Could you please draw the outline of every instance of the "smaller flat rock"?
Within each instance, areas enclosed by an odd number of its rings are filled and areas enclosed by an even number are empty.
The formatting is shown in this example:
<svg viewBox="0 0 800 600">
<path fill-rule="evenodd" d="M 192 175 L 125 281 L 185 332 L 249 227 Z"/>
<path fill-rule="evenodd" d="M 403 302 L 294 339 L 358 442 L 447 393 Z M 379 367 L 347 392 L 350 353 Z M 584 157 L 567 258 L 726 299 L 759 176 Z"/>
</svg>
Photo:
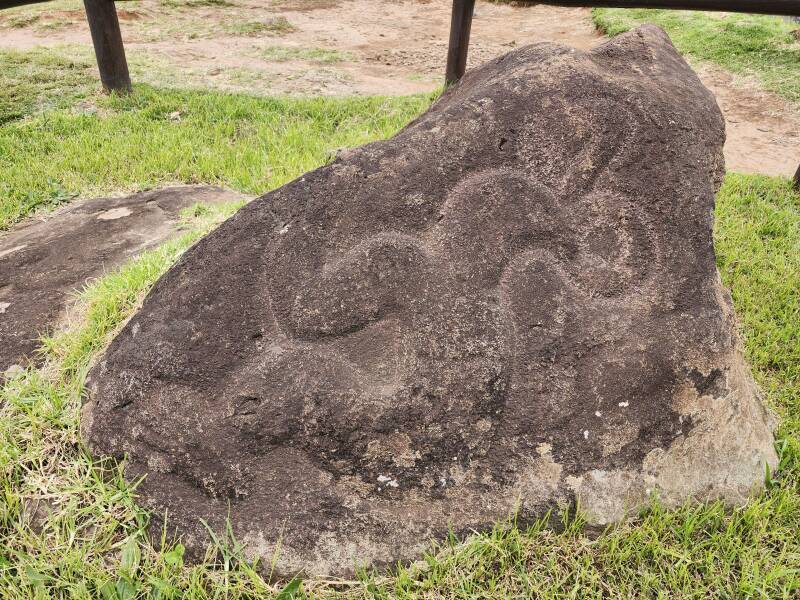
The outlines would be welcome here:
<svg viewBox="0 0 800 600">
<path fill-rule="evenodd" d="M 158 245 L 178 233 L 181 209 L 197 204 L 220 204 L 239 200 L 243 197 L 235 192 L 212 186 L 175 186 L 122 197 L 100 198 L 73 203 L 41 219 L 30 219 L 0 237 L 0 377 L 12 366 L 25 363 L 38 346 L 38 337 L 59 321 L 74 290 L 81 288 L 87 280 L 123 263 L 142 251 Z"/>
</svg>

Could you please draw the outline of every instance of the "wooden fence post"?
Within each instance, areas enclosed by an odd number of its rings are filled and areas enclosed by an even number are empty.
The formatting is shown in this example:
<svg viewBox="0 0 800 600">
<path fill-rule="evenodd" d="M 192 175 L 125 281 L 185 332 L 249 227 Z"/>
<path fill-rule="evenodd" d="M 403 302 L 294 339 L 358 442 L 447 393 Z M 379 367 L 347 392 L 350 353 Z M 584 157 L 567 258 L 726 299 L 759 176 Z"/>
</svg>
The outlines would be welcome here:
<svg viewBox="0 0 800 600">
<path fill-rule="evenodd" d="M 94 47 L 102 85 L 105 90 L 126 93 L 131 92 L 131 82 L 123 45 L 120 27 L 114 1 L 110 0 L 83 0 Z"/>
<path fill-rule="evenodd" d="M 470 34 L 475 2 L 475 0 L 453 0 L 453 4 L 447 62 L 445 84 L 449 85 L 456 82 L 463 76 L 466 69 L 466 65 Z"/>
<path fill-rule="evenodd" d="M 793 187 L 796 191 L 800 192 L 800 166 L 798 166 L 798 167 L 793 178 Z"/>
</svg>

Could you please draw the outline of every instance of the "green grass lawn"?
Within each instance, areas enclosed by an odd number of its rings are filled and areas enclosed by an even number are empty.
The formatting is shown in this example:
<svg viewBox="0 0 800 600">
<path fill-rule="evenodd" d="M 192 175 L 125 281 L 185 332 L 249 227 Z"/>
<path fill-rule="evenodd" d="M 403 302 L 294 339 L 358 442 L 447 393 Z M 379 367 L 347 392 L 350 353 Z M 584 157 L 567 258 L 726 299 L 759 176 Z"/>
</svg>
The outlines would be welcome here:
<svg viewBox="0 0 800 600">
<path fill-rule="evenodd" d="M 769 403 L 783 418 L 777 441 L 782 460 L 766 491 L 741 509 L 729 510 L 717 503 L 688 505 L 671 512 L 655 504 L 637 520 L 594 537 L 585 532 L 580 517 L 563 516 L 559 531 L 540 525 L 523 530 L 510 521 L 462 543 L 451 541 L 434 548 L 416 565 L 387 573 L 370 573 L 340 586 L 324 582 L 271 582 L 241 558 L 235 540 L 221 539 L 201 565 L 184 565 L 182 547 L 169 536 L 156 548 L 144 539 L 148 515 L 136 505 L 134 488 L 123 480 L 117 467 L 92 460 L 80 442 L 78 414 L 88 362 L 106 345 L 155 280 L 197 239 L 236 207 L 186 210 L 186 234 L 95 282 L 83 292 L 69 328 L 43 340 L 44 367 L 25 371 L 0 389 L 0 598 L 173 599 L 329 597 L 364 598 L 502 598 L 533 597 L 788 598 L 800 595 L 800 196 L 785 179 L 729 175 L 718 198 L 715 236 L 720 272 L 733 293 L 747 355 Z M 131 98 L 100 97 L 81 65 L 36 53 L 29 56 L 0 54 L 0 80 L 12 83 L 11 102 L 1 103 L 9 88 L 0 84 L 0 111 L 7 115 L 0 127 L 0 212 L 5 227 L 34 210 L 81 195 L 154 185 L 163 181 L 217 181 L 256 194 L 326 161 L 333 149 L 390 135 L 427 105 L 431 98 L 278 100 L 209 92 L 188 92 L 139 87 Z"/>
<path fill-rule="evenodd" d="M 127 97 L 104 96 L 96 93 L 96 77 L 89 62 L 72 59 L 51 51 L 0 52 L 0 232 L 38 208 L 50 207 L 78 195 L 98 195 L 113 191 L 142 189 L 166 182 L 214 182 L 255 196 L 279 186 L 327 160 L 338 148 L 359 145 L 393 133 L 429 105 L 430 95 L 405 98 L 277 99 L 208 91 L 181 91 L 138 86 L 135 94 Z"/>
<path fill-rule="evenodd" d="M 643 23 L 653 23 L 665 29 L 680 52 L 700 60 L 712 62 L 734 73 L 754 77 L 760 81 L 764 88 L 777 93 L 794 102 L 800 102 L 800 41 L 793 36 L 792 32 L 800 28 L 800 24 L 773 16 L 648 9 L 614 9 L 594 8 L 592 12 L 593 21 L 600 30 L 612 36 L 625 32 Z"/>
</svg>

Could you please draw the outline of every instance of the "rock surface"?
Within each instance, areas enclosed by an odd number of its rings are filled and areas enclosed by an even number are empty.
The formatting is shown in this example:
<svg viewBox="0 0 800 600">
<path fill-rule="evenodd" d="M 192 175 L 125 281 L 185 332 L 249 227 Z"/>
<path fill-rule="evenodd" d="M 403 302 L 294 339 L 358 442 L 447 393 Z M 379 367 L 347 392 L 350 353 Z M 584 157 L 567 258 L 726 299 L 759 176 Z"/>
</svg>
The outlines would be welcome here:
<svg viewBox="0 0 800 600">
<path fill-rule="evenodd" d="M 690 498 L 720 498 L 740 504 L 763 480 L 766 463 L 776 464 L 770 421 L 737 346 L 732 305 L 717 273 L 712 238 L 714 196 L 723 175 L 723 121 L 715 102 L 660 29 L 645 26 L 586 53 L 551 44 L 526 46 L 473 71 L 395 138 L 347 152 L 335 161 L 251 203 L 192 249 L 164 276 L 91 373 L 91 396 L 84 408 L 84 435 L 96 455 L 128 456 L 127 477 L 145 479 L 138 489 L 143 504 L 156 510 L 155 531 L 159 535 L 164 510 L 196 557 L 209 540 L 200 519 L 221 531 L 227 518 L 250 554 L 271 564 L 278 543 L 277 572 L 344 576 L 357 564 L 384 564 L 417 557 L 433 537 L 487 527 L 516 508 L 523 520 L 578 497 L 592 524 L 622 519 L 655 492 L 670 506 Z"/>
<path fill-rule="evenodd" d="M 74 291 L 83 287 L 87 280 L 121 264 L 143 250 L 155 246 L 176 234 L 181 210 L 196 203 L 219 203 L 240 200 L 241 196 L 233 192 L 210 186 L 175 186 L 116 198 L 99 198 L 71 204 L 41 219 L 31 219 L 5 234 L 0 234 L 0 380 L 6 370 L 27 361 L 39 346 L 39 337 L 56 325 L 64 313 Z"/>
</svg>

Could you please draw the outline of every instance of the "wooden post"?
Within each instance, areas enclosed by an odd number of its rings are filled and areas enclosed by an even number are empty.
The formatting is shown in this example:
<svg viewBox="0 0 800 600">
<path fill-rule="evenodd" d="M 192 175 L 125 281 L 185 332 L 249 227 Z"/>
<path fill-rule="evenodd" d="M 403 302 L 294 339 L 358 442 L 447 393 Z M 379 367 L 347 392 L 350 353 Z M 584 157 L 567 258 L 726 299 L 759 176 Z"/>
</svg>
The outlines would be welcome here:
<svg viewBox="0 0 800 600">
<path fill-rule="evenodd" d="M 793 187 L 796 191 L 800 192 L 800 167 L 799 165 L 792 180 Z"/>
<path fill-rule="evenodd" d="M 453 0 L 453 4 L 445 83 L 449 85 L 459 80 L 465 74 L 467 57 L 475 0 Z"/>
<path fill-rule="evenodd" d="M 129 72 L 124 50 L 118 18 L 113 0 L 83 0 L 94 47 L 102 85 L 105 90 L 126 93 L 131 92 L 131 84 Z"/>
</svg>

